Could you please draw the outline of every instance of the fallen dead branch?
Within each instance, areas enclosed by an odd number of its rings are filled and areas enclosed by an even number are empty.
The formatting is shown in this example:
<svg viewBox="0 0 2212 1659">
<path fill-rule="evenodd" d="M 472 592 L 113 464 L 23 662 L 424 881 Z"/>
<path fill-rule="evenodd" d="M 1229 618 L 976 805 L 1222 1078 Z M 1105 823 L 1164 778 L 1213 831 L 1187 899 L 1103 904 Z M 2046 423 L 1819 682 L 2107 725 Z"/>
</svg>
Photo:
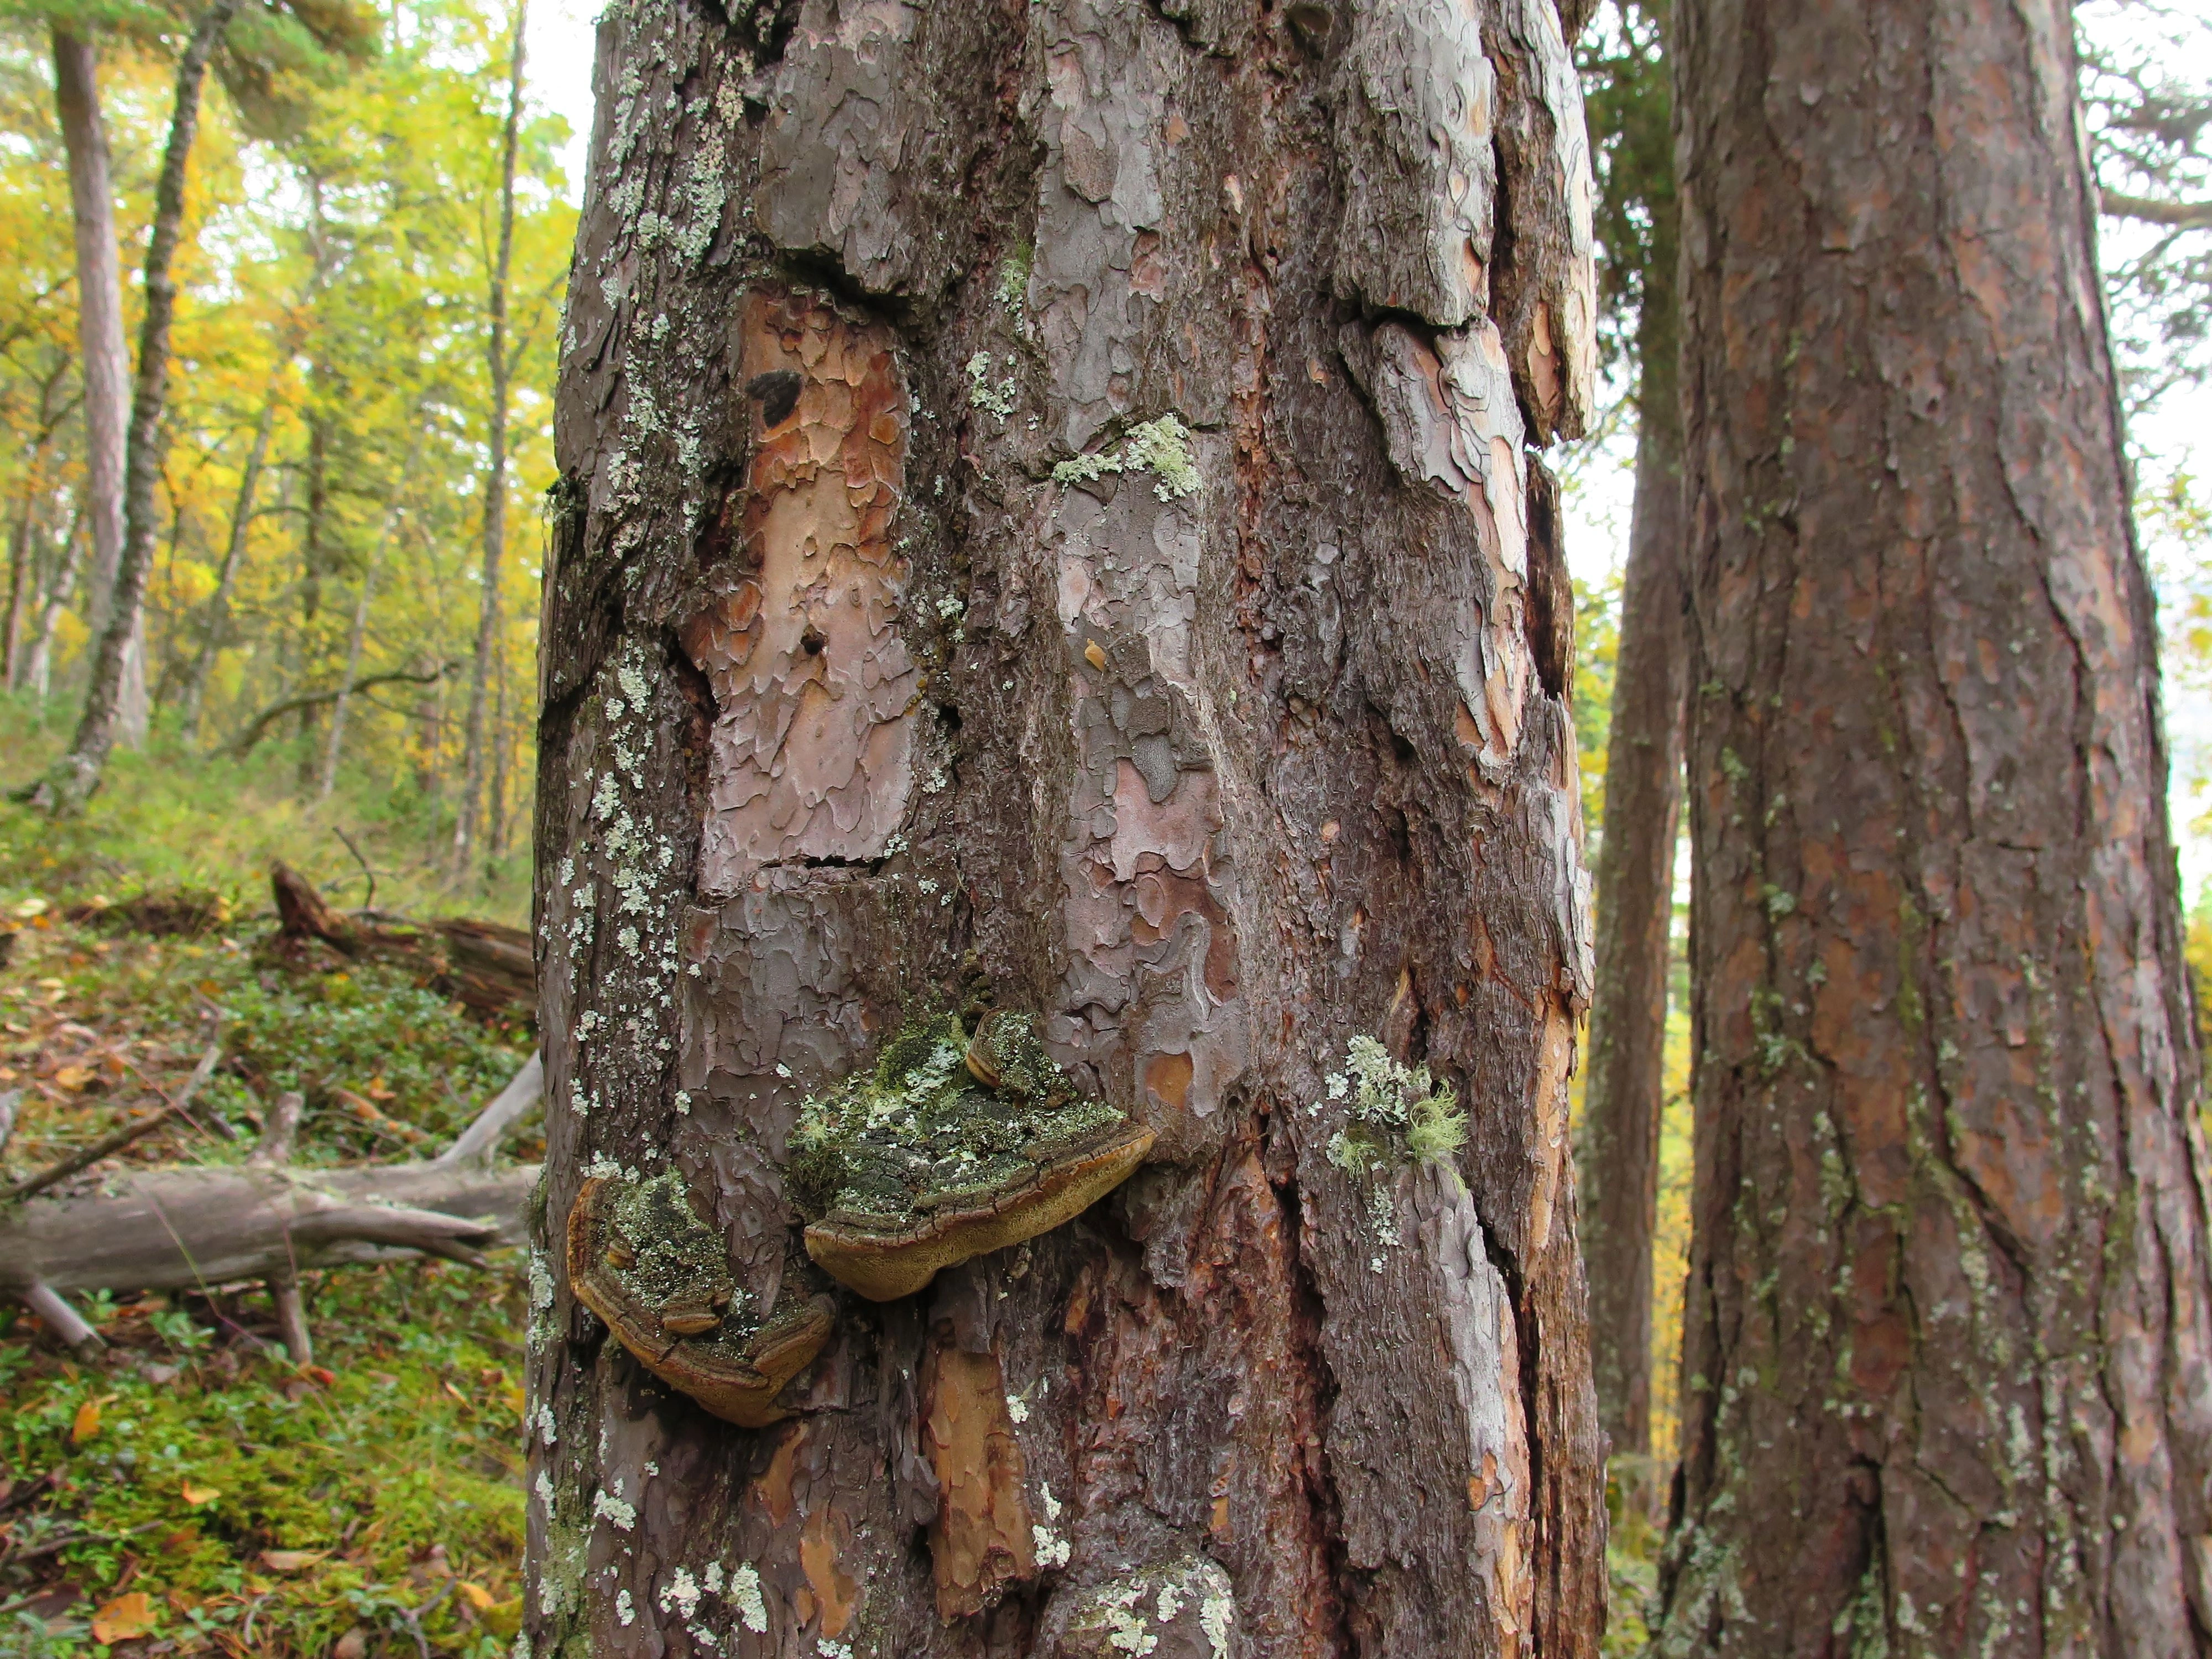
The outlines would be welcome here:
<svg viewBox="0 0 2212 1659">
<path fill-rule="evenodd" d="M 287 1165 L 298 1104 L 280 1101 L 255 1156 L 244 1165 L 149 1170 L 116 1176 L 91 1194 L 35 1196 L 0 1208 L 0 1291 L 21 1300 L 72 1347 L 97 1346 L 100 1338 L 64 1298 L 64 1291 L 167 1290 L 260 1279 L 273 1285 L 295 1354 L 307 1347 L 304 1319 L 296 1304 L 297 1275 L 309 1270 L 434 1255 L 481 1266 L 483 1250 L 522 1239 L 524 1200 L 538 1176 L 537 1165 L 496 1167 L 489 1161 L 500 1137 L 540 1095 L 542 1071 L 535 1056 L 446 1152 L 434 1160 L 307 1171 Z"/>
</svg>

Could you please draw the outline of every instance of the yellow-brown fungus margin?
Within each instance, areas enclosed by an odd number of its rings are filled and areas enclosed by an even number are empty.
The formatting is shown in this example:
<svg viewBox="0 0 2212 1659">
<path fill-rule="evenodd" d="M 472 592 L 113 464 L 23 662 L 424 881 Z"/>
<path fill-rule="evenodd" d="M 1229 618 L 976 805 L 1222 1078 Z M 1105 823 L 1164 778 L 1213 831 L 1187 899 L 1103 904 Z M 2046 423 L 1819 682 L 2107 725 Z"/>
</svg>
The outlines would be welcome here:
<svg viewBox="0 0 2212 1659">
<path fill-rule="evenodd" d="M 821 1352 L 833 1325 L 830 1298 L 787 1299 L 757 1321 L 744 1318 L 742 1292 L 729 1282 L 719 1237 L 698 1220 L 680 1193 L 680 1179 L 672 1170 L 654 1183 L 633 1183 L 615 1176 L 587 1178 L 570 1212 L 566 1238 L 571 1289 L 649 1371 L 718 1417 L 747 1429 L 766 1426 L 790 1414 L 775 1403 L 777 1394 Z M 660 1182 L 673 1183 L 681 1210 L 673 1214 L 673 1240 L 665 1236 L 648 1244 L 635 1237 L 623 1214 Z M 644 1257 L 657 1244 L 665 1253 L 672 1244 L 694 1254 L 693 1271 L 660 1296 L 640 1272 L 653 1264 Z"/>
</svg>

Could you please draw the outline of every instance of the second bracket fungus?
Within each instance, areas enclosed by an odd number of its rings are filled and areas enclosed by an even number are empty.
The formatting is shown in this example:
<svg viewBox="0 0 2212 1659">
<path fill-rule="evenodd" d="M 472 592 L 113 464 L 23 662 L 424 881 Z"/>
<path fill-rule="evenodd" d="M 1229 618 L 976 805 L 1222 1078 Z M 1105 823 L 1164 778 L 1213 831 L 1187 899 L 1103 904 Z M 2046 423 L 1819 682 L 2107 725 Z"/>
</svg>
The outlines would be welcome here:
<svg viewBox="0 0 2212 1659">
<path fill-rule="evenodd" d="M 774 1403 L 779 1390 L 819 1353 L 833 1327 L 832 1310 L 827 1297 L 803 1298 L 787 1289 L 771 1310 L 753 1307 L 728 1270 L 723 1239 L 695 1212 L 684 1177 L 672 1170 L 645 1182 L 606 1176 L 586 1180 L 570 1213 L 567 1238 L 569 1279 L 576 1295 L 647 1370 L 719 1417 L 744 1427 L 763 1427 L 789 1414 Z"/>
<path fill-rule="evenodd" d="M 1072 1218 L 1129 1176 L 1153 1143 L 1153 1133 L 1108 1103 L 1086 1097 L 1037 1040 L 1030 1016 L 1000 1012 L 987 1017 L 972 1040 L 951 1013 L 911 1023 L 885 1045 L 874 1067 L 805 1103 L 792 1139 L 789 1189 L 812 1218 L 804 1236 L 809 1255 L 841 1282 L 872 1300 L 886 1301 L 921 1290 L 939 1269 L 1036 1237 Z"/>
</svg>

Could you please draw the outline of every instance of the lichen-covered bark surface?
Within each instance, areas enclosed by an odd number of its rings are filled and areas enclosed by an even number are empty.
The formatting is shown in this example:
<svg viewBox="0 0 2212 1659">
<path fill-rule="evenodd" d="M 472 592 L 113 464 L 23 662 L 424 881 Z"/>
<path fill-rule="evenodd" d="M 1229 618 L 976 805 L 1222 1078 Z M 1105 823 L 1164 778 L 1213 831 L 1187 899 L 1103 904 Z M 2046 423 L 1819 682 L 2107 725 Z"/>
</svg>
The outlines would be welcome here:
<svg viewBox="0 0 2212 1659">
<path fill-rule="evenodd" d="M 1686 1343 L 1683 1507 L 1665 1571 L 1665 1655 L 2196 1655 L 2212 1648 L 2212 1358 L 2198 1068 L 2182 964 L 2149 592 L 2132 538 L 2074 106 L 2069 9 L 1945 0 L 1844 9 L 1707 0 L 1676 8 L 1695 697 L 1689 774 L 1696 844 L 1697 1210 Z"/>
<path fill-rule="evenodd" d="M 555 556 L 546 578 L 538 904 L 552 1153 L 542 1225 L 553 1239 L 589 1173 L 679 1169 L 721 1228 L 748 1306 L 815 1283 L 779 1173 L 799 1103 L 872 1056 L 908 1012 L 991 995 L 1035 1012 L 1054 1057 L 1158 1133 L 1148 1166 L 1078 1221 L 883 1305 L 839 1295 L 837 1332 L 767 1431 L 732 1429 L 641 1372 L 541 1260 L 532 1295 L 529 1652 L 801 1656 L 1585 1655 L 1602 1623 L 1603 1519 L 1566 1133 L 1566 1091 L 1591 973 L 1555 514 L 1530 443 L 1577 429 L 1590 402 L 1589 186 L 1579 103 L 1551 0 L 923 3 L 813 0 L 720 10 L 639 0 L 601 24 L 599 118 L 562 346 Z M 1329 1156 L 1350 1106 L 1328 1082 L 1363 1034 L 1453 1083 L 1469 1116 L 1456 1157 L 1361 1172 Z"/>
</svg>

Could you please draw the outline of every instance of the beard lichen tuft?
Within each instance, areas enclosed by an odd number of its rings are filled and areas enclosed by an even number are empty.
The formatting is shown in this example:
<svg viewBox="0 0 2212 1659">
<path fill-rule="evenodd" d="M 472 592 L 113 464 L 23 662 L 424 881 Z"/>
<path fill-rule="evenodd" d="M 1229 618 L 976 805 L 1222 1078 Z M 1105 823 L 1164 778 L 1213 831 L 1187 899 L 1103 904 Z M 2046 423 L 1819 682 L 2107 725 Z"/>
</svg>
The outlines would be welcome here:
<svg viewBox="0 0 2212 1659">
<path fill-rule="evenodd" d="M 1346 1070 L 1328 1079 L 1328 1098 L 1347 1102 L 1347 1121 L 1330 1139 L 1326 1153 L 1333 1165 L 1353 1174 L 1372 1174 L 1411 1159 L 1425 1166 L 1449 1163 L 1465 1143 L 1468 1122 L 1451 1086 L 1432 1078 L 1425 1063 L 1410 1068 L 1393 1060 L 1378 1041 L 1364 1036 L 1350 1040 Z"/>
</svg>

